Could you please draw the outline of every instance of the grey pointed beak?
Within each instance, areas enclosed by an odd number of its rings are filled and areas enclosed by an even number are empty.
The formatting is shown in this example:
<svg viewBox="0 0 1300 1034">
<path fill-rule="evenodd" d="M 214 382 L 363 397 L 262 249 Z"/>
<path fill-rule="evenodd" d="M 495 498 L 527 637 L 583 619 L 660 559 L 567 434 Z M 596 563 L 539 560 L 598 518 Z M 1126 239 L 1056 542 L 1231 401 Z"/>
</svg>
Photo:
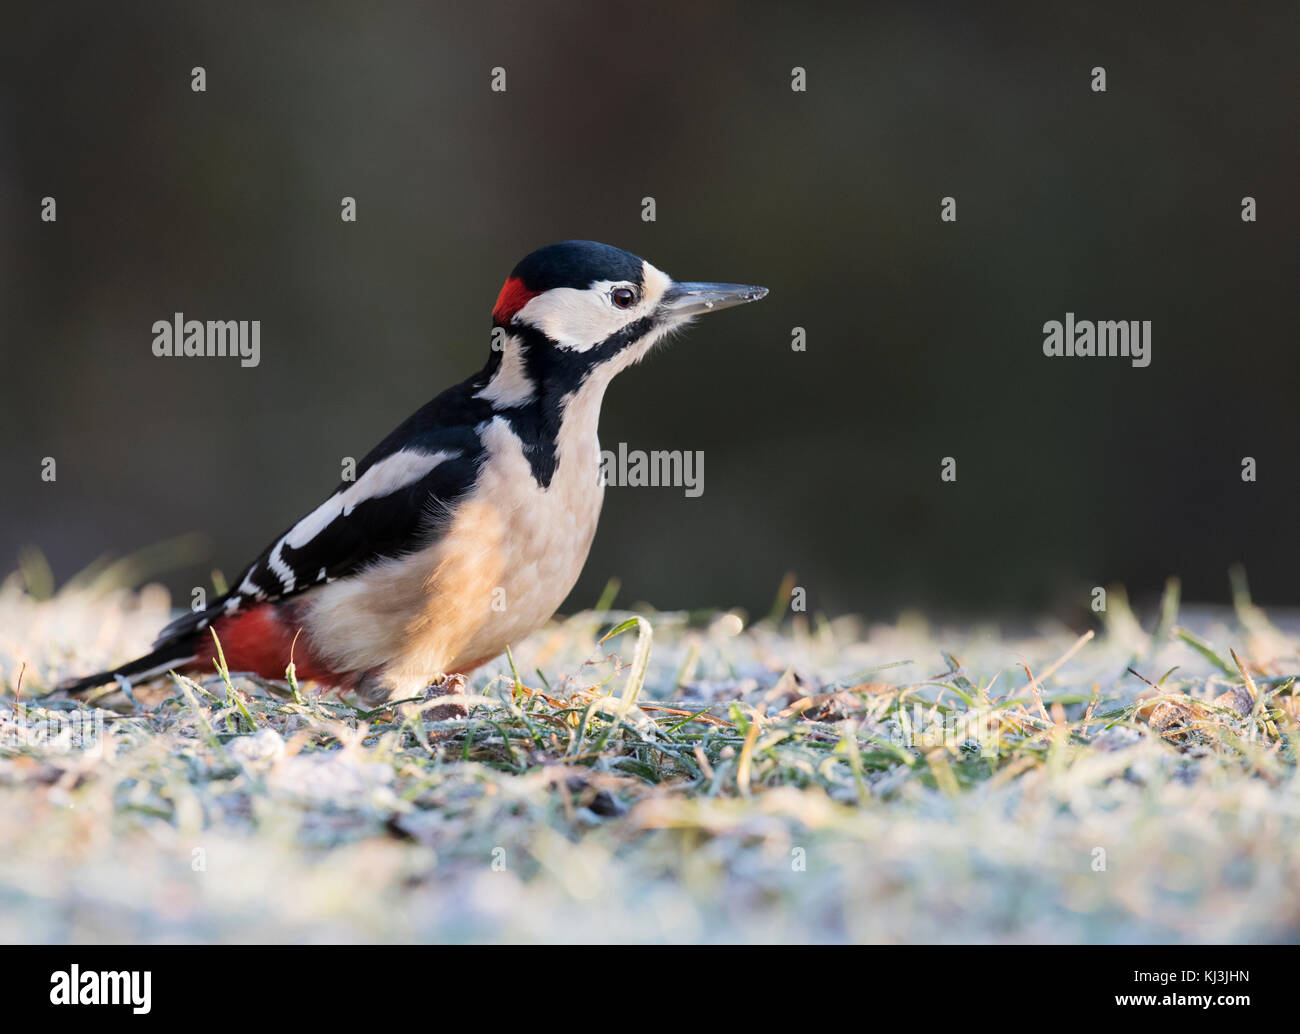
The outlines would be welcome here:
<svg viewBox="0 0 1300 1034">
<path fill-rule="evenodd" d="M 674 282 L 665 293 L 660 305 L 673 317 L 684 317 L 724 309 L 759 300 L 768 295 L 768 289 L 764 287 L 710 282 Z"/>
</svg>

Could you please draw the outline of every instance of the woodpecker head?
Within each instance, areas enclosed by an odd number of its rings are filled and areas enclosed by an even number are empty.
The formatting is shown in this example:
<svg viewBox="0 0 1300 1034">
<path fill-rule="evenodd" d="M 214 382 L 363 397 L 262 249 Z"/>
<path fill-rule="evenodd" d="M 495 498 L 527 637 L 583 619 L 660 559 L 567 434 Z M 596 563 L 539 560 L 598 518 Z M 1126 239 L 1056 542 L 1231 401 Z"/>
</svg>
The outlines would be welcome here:
<svg viewBox="0 0 1300 1034">
<path fill-rule="evenodd" d="M 638 256 L 607 245 L 586 241 L 568 241 L 541 248 L 520 261 L 503 285 L 493 311 L 494 325 L 504 330 L 508 342 L 521 350 L 517 360 L 533 382 L 559 370 L 569 382 L 600 376 L 603 380 L 643 357 L 657 341 L 702 313 L 721 310 L 765 297 L 767 288 L 724 283 L 678 282 Z"/>
</svg>

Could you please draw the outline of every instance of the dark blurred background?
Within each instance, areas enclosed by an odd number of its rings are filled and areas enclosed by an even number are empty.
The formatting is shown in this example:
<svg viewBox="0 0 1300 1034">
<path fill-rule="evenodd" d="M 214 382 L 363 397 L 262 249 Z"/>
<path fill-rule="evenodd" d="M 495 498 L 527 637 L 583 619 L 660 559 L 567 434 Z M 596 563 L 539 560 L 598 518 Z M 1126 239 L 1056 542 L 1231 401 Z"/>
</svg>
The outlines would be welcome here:
<svg viewBox="0 0 1300 1034">
<path fill-rule="evenodd" d="M 752 281 L 772 288 L 764 303 L 708 319 L 613 385 L 603 413 L 602 445 L 705 451 L 705 490 L 611 488 L 596 545 L 569 607 L 591 604 L 612 574 L 623 578 L 622 603 L 768 607 L 785 572 L 794 571 L 813 609 L 888 617 L 912 605 L 945 615 L 1082 614 L 1092 585 L 1123 581 L 1140 601 L 1178 573 L 1187 599 L 1225 599 L 1229 565 L 1244 562 L 1259 602 L 1296 603 L 1298 219 L 1297 4 L 1115 6 L 1107 10 L 945 4 L 823 7 L 777 4 L 309 4 L 6 4 L 0 46 L 1 569 L 10 570 L 22 545 L 40 546 L 61 581 L 104 553 L 121 554 L 188 531 L 204 531 L 209 548 L 165 579 L 185 591 L 219 567 L 229 576 L 336 485 L 342 456 L 359 456 L 428 397 L 482 365 L 495 292 L 518 257 L 551 240 L 592 237 L 636 252 L 680 278 Z M 151 324 L 179 310 L 191 318 L 262 320 L 262 364 L 153 358 Z M 1041 325 L 1070 311 L 1082 318 L 1152 320 L 1153 362 L 1043 358 Z M 941 457 L 958 458 L 958 483 L 940 482 Z M 958 199 L 957 224 L 939 221 L 942 196 Z M 358 222 L 340 221 L 342 196 L 357 198 Z M 1258 199 L 1258 223 L 1241 222 L 1244 195 Z M 1244 455 L 1258 460 L 1258 482 L 1240 481 Z M 789 89 L 794 65 L 807 68 L 807 93 Z M 1092 66 L 1106 67 L 1107 93 L 1090 90 Z M 791 327 L 807 328 L 807 352 L 790 350 Z M 492 67 L 507 69 L 507 93 L 490 91 Z M 40 481 L 43 456 L 57 458 L 57 482 Z M 45 195 L 57 198 L 57 223 L 39 219 Z M 194 65 L 206 67 L 207 92 L 190 91 Z M 641 221 L 642 197 L 657 199 L 657 222 Z"/>
</svg>

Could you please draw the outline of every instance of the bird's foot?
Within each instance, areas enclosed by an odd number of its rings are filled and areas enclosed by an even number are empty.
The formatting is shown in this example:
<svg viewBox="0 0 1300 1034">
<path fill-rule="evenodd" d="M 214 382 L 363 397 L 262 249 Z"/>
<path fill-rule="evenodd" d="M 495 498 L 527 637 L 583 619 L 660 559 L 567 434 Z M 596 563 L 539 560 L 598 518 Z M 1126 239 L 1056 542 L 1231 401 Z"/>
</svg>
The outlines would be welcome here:
<svg viewBox="0 0 1300 1034">
<path fill-rule="evenodd" d="M 466 693 L 468 688 L 468 682 L 463 674 L 454 673 L 441 676 L 425 689 L 424 695 L 425 701 L 445 696 L 454 696 Z M 439 704 L 427 710 L 424 715 L 431 721 L 442 721 L 468 717 L 468 710 L 460 703 Z"/>
</svg>

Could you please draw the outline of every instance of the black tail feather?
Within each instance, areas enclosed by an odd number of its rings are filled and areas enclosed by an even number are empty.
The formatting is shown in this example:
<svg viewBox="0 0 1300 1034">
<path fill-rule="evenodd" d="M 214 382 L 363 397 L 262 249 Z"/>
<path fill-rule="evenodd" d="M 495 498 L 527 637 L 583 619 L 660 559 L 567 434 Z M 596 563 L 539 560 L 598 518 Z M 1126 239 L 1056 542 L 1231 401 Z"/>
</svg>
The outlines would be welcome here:
<svg viewBox="0 0 1300 1034">
<path fill-rule="evenodd" d="M 113 669 L 61 683 L 57 688 L 62 692 L 73 694 L 84 692 L 95 687 L 112 683 L 120 676 L 136 681 L 162 674 L 173 669 L 182 667 L 196 659 L 192 643 L 172 641 L 164 644 L 147 655 Z"/>
</svg>

